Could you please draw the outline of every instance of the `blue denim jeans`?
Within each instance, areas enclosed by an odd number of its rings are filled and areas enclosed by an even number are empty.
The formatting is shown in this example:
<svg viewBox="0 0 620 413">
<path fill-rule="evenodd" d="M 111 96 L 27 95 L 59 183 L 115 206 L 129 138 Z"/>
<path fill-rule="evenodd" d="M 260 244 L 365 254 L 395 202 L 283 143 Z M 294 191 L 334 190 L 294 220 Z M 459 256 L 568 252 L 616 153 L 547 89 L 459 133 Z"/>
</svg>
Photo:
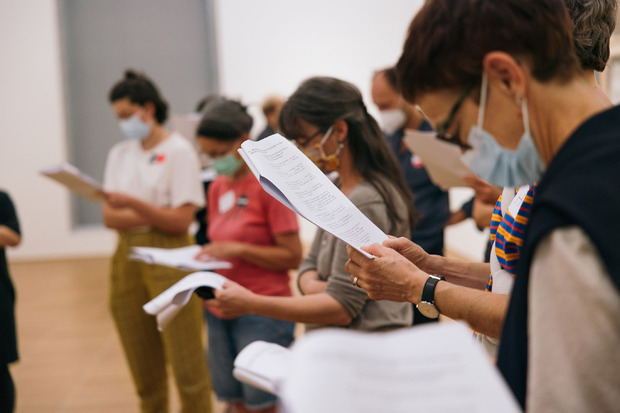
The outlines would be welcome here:
<svg viewBox="0 0 620 413">
<path fill-rule="evenodd" d="M 211 373 L 212 385 L 218 400 L 229 403 L 242 402 L 250 409 L 255 410 L 265 408 L 276 404 L 277 400 L 276 396 L 240 382 L 232 376 L 234 359 L 244 347 L 254 341 L 259 340 L 276 343 L 288 347 L 293 341 L 294 323 L 257 315 L 248 315 L 226 320 L 218 318 L 209 312 L 205 311 L 208 327 L 208 348 L 207 352 L 208 364 Z"/>
</svg>

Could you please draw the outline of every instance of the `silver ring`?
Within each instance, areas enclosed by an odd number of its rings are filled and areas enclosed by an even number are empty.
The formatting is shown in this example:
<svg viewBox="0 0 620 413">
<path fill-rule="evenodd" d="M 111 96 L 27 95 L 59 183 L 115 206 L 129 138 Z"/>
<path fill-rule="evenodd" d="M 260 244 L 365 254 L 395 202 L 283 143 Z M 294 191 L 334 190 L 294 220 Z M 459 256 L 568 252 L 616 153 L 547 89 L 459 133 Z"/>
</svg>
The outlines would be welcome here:
<svg viewBox="0 0 620 413">
<path fill-rule="evenodd" d="M 358 285 L 358 281 L 359 279 L 356 275 L 353 280 L 353 282 L 352 282 L 355 287 L 361 287 Z"/>
</svg>

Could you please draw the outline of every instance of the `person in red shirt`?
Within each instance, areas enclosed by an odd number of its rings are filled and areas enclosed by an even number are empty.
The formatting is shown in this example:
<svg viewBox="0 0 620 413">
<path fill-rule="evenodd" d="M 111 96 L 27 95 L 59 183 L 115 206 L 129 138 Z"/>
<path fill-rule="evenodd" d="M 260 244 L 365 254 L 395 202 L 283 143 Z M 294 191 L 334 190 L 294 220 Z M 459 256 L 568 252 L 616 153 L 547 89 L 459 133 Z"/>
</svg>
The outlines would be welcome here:
<svg viewBox="0 0 620 413">
<path fill-rule="evenodd" d="M 208 188 L 207 203 L 208 237 L 211 242 L 203 247 L 200 255 L 228 260 L 233 264 L 232 269 L 217 271 L 222 275 L 240 284 L 259 295 L 282 296 L 291 296 L 290 279 L 287 271 L 298 266 L 301 259 L 301 244 L 298 232 L 297 215 L 265 192 L 237 152 L 242 142 L 248 139 L 253 120 L 240 102 L 221 98 L 209 103 L 197 131 L 198 141 L 202 151 L 213 159 L 212 166 L 219 175 Z M 293 342 L 294 323 L 257 315 L 247 315 L 231 318 L 224 317 L 216 309 L 209 307 L 207 312 L 208 332 L 208 358 L 215 392 L 219 400 L 228 403 L 227 412 L 275 412 L 277 400 L 275 396 L 239 382 L 232 375 L 234 359 L 245 346 L 255 340 L 263 340 L 288 346 Z"/>
</svg>

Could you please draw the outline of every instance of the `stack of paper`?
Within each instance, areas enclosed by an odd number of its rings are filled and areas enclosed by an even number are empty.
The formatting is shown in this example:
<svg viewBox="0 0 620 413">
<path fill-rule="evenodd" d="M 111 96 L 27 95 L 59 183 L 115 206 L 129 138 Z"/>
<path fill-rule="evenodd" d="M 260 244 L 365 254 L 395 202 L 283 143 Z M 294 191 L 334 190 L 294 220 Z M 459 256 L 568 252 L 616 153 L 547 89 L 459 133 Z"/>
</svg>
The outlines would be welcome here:
<svg viewBox="0 0 620 413">
<path fill-rule="evenodd" d="M 277 344 L 259 340 L 253 342 L 248 345 L 239 353 L 234 362 L 234 368 L 233 373 L 234 377 L 243 382 L 254 386 L 260 389 L 273 394 L 279 394 L 286 375 L 286 371 L 291 355 L 291 350 L 287 348 Z"/>
<path fill-rule="evenodd" d="M 231 263 L 227 261 L 214 260 L 200 260 L 195 258 L 202 248 L 198 245 L 170 249 L 150 247 L 133 247 L 129 259 L 145 262 L 151 264 L 157 264 L 188 271 L 206 270 L 227 269 L 232 267 Z"/>
<path fill-rule="evenodd" d="M 100 202 L 104 200 L 103 189 L 97 181 L 91 177 L 82 173 L 74 166 L 66 163 L 62 163 L 40 170 L 40 173 L 50 178 L 55 180 L 77 194 L 95 202 Z"/>
<path fill-rule="evenodd" d="M 156 315 L 158 328 L 161 332 L 181 310 L 184 305 L 188 303 L 194 291 L 201 287 L 207 287 L 219 290 L 227 279 L 221 275 L 211 272 L 200 271 L 190 274 L 185 277 L 173 285 L 143 306 L 144 311 L 152 315 Z"/>
<path fill-rule="evenodd" d="M 294 344 L 290 350 L 271 343 L 256 342 L 242 350 L 235 361 L 235 374 L 238 379 L 279 395 L 282 401 L 283 410 L 289 413 L 344 412 L 383 412 L 400 413 L 423 412 L 447 413 L 456 412 L 472 413 L 519 412 L 518 404 L 497 369 L 489 360 L 481 347 L 471 339 L 471 330 L 458 322 L 444 322 L 390 332 L 372 333 L 338 329 L 316 330 L 305 335 Z"/>
</svg>

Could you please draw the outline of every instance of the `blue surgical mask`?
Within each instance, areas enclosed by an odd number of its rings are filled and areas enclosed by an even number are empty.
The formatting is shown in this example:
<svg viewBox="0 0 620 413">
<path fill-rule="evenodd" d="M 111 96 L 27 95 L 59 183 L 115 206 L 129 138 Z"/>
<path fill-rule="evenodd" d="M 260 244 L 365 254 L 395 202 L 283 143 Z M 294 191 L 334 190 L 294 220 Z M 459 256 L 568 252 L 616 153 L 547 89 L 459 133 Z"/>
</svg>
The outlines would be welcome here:
<svg viewBox="0 0 620 413">
<path fill-rule="evenodd" d="M 135 140 L 139 140 L 143 139 L 149 135 L 151 131 L 151 125 L 141 120 L 138 113 L 128 118 L 119 121 L 119 125 L 122 132 L 126 139 Z"/>
<path fill-rule="evenodd" d="M 482 128 L 487 92 L 487 77 L 486 73 L 482 76 L 481 99 L 478 118 L 478 125 L 471 128 L 468 138 L 468 144 L 473 148 L 462 155 L 461 160 L 477 175 L 484 180 L 499 187 L 517 187 L 534 183 L 539 180 L 544 170 L 544 165 L 535 146 L 529 131 L 528 113 L 526 100 L 522 99 L 522 112 L 525 131 L 516 150 L 511 150 L 501 147 L 490 133 Z"/>
<path fill-rule="evenodd" d="M 226 175 L 230 176 L 235 174 L 239 170 L 243 163 L 233 154 L 229 154 L 212 160 L 211 167 L 220 175 Z"/>
</svg>

